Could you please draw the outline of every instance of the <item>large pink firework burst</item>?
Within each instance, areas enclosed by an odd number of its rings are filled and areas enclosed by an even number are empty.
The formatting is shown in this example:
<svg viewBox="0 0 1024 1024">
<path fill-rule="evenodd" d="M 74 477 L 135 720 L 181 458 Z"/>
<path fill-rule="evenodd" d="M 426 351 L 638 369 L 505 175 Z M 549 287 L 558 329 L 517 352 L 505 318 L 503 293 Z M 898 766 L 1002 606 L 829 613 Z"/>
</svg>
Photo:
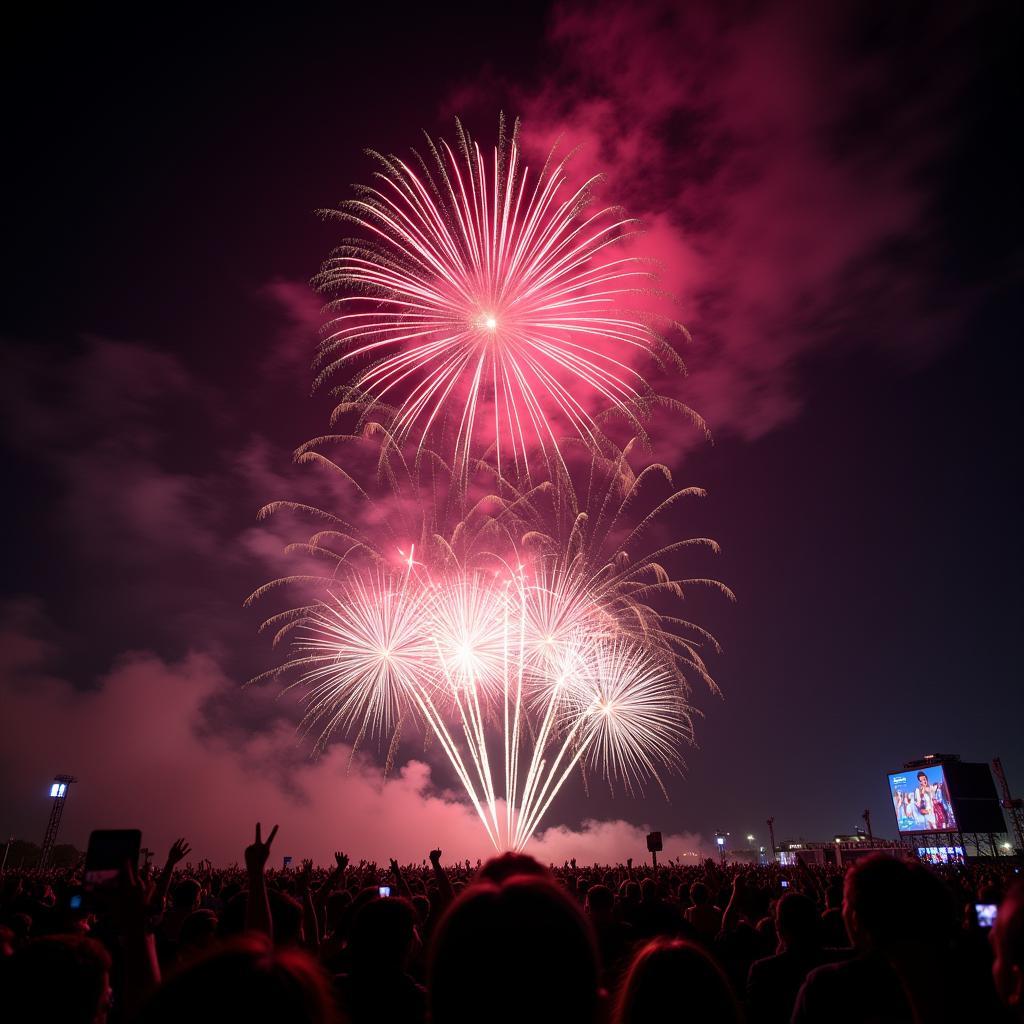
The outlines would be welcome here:
<svg viewBox="0 0 1024 1024">
<path fill-rule="evenodd" d="M 529 473 L 530 457 L 562 462 L 561 445 L 568 436 L 596 449 L 604 444 L 602 423 L 610 412 L 624 418 L 637 433 L 654 395 L 637 366 L 644 357 L 679 362 L 662 333 L 681 326 L 635 310 L 639 294 L 650 287 L 651 265 L 617 246 L 636 224 L 616 207 L 592 205 L 593 176 L 575 188 L 568 185 L 565 159 L 549 158 L 538 174 L 526 166 L 515 129 L 506 137 L 503 125 L 495 148 L 488 154 L 457 124 L 457 145 L 426 139 L 430 158 L 374 155 L 381 165 L 373 186 L 359 188 L 354 199 L 327 213 L 359 227 L 361 236 L 346 240 L 327 260 L 315 283 L 334 299 L 318 361 L 320 383 L 343 370 L 350 374 L 339 388 L 338 414 L 357 410 L 365 416 L 382 417 L 398 442 L 450 451 L 457 478 L 465 481 L 474 452 L 491 452 L 499 472 Z"/>
</svg>

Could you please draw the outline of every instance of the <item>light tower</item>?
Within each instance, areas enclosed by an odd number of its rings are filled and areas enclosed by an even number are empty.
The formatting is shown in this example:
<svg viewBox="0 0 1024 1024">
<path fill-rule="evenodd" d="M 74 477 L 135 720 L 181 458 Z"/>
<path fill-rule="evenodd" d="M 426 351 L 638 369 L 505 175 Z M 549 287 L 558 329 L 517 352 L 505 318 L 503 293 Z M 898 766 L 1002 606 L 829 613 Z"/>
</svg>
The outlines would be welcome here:
<svg viewBox="0 0 1024 1024">
<path fill-rule="evenodd" d="M 45 868 L 48 862 L 57 838 L 63 810 L 70 785 L 78 781 L 75 777 L 67 774 L 61 774 L 55 776 L 50 788 L 50 796 L 53 802 L 42 846 L 39 864 L 39 868 Z"/>
<path fill-rule="evenodd" d="M 719 854 L 720 863 L 724 864 L 726 859 L 725 846 L 729 833 L 717 830 L 715 834 L 716 843 Z"/>
<path fill-rule="evenodd" d="M 873 842 L 873 834 L 871 822 L 871 816 L 870 809 L 865 809 L 862 815 L 862 819 L 864 820 L 866 826 L 868 838 L 870 842 Z"/>
<path fill-rule="evenodd" d="M 992 760 L 992 767 L 1001 791 L 1002 801 L 1002 807 L 1013 828 L 1017 848 L 1024 854 L 1024 800 L 1012 797 L 1001 762 L 1001 758 L 997 757 Z"/>
<path fill-rule="evenodd" d="M 771 856 L 773 863 L 777 858 L 774 828 L 774 816 L 770 816 L 766 821 L 769 832 L 770 845 L 771 851 Z"/>
</svg>

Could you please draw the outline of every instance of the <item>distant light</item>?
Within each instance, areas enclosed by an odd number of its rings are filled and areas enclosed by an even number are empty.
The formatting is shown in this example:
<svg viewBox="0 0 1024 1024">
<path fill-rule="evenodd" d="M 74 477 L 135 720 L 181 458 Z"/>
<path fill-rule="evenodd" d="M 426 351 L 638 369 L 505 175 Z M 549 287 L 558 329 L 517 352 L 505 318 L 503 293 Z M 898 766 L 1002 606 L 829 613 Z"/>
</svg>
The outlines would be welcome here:
<svg viewBox="0 0 1024 1024">
<path fill-rule="evenodd" d="M 1009 842 L 1004 842 L 1002 845 L 1003 849 L 1008 849 L 1006 850 L 1012 849 L 1011 843 Z"/>
<path fill-rule="evenodd" d="M 719 846 L 723 846 L 725 841 L 724 837 L 718 836 L 720 837 L 716 837 L 716 841 Z"/>
<path fill-rule="evenodd" d="M 56 783 L 52 783 L 50 791 L 50 797 L 57 797 L 59 794 L 60 784 Z"/>
<path fill-rule="evenodd" d="M 747 839 L 748 842 L 752 842 L 755 840 L 755 836 L 751 834 L 748 834 Z"/>
</svg>

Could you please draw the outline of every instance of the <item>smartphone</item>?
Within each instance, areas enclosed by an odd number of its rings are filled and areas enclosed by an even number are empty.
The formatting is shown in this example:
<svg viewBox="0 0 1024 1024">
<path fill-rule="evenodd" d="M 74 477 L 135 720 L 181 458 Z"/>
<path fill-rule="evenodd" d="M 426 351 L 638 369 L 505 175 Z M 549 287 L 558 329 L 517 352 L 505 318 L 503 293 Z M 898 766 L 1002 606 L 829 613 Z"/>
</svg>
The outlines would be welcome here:
<svg viewBox="0 0 1024 1024">
<path fill-rule="evenodd" d="M 84 872 L 83 889 L 91 905 L 102 904 L 117 886 L 120 873 L 127 862 L 137 870 L 141 844 L 141 830 L 98 830 L 91 833 L 86 855 Z"/>
<path fill-rule="evenodd" d="M 781 882 L 781 887 L 785 889 L 789 887 L 790 883 L 787 879 L 782 879 Z"/>
<path fill-rule="evenodd" d="M 994 926 L 997 917 L 998 907 L 996 904 L 988 904 L 976 903 L 975 906 L 976 917 L 978 926 L 982 928 L 990 928 Z"/>
<path fill-rule="evenodd" d="M 387 898 L 391 896 L 391 887 L 382 885 L 383 886 L 379 886 L 379 898 Z"/>
<path fill-rule="evenodd" d="M 73 893 L 69 899 L 69 908 L 72 910 L 79 910 L 82 906 L 82 893 Z"/>
</svg>

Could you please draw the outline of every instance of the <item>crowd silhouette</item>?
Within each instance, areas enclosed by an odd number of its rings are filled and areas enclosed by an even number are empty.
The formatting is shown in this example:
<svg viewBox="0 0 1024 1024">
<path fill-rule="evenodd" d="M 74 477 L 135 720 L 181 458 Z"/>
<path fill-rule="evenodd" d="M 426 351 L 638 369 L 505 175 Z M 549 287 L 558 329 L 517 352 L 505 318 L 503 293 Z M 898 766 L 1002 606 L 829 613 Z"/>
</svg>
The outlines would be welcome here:
<svg viewBox="0 0 1024 1024">
<path fill-rule="evenodd" d="M 191 862 L 185 839 L 174 842 L 160 871 L 125 865 L 116 888 L 102 906 L 82 898 L 80 869 L 6 871 L 0 886 L 0 1016 L 3 1020 L 81 1024 L 210 1024 L 230 1021 L 311 1024 L 467 1024 L 471 1022 L 622 1024 L 661 1022 L 768 1023 L 1024 1021 L 1024 887 L 1010 864 L 989 863 L 931 868 L 878 854 L 847 869 L 800 863 L 792 867 L 669 863 L 663 866 L 543 864 L 523 854 L 506 854 L 482 864 L 445 864 L 439 848 L 418 864 L 352 862 L 340 851 L 330 867 L 268 868 L 277 827 L 264 836 L 259 824 L 240 864 L 216 868 L 209 861 Z M 1000 905 L 993 928 L 983 928 L 975 915 L 976 903 Z"/>
</svg>

